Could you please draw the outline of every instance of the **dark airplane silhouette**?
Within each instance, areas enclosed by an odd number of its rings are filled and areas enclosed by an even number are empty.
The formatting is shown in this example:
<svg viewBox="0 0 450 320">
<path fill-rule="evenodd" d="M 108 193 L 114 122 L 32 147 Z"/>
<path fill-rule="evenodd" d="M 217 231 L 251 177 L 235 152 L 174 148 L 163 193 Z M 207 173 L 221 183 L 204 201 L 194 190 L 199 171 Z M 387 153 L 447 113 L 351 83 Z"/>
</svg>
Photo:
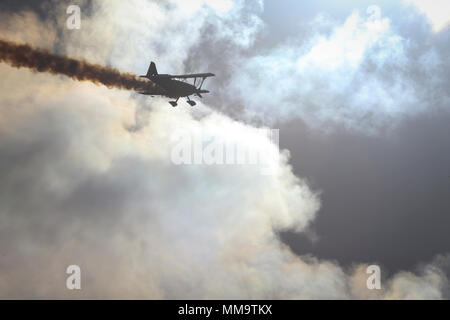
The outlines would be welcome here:
<svg viewBox="0 0 450 320">
<path fill-rule="evenodd" d="M 209 91 L 201 89 L 203 83 L 206 78 L 214 76 L 214 74 L 210 73 L 187 74 L 181 75 L 158 74 L 155 63 L 151 62 L 146 75 L 141 75 L 140 77 L 146 78 L 156 84 L 156 87 L 149 86 L 138 91 L 140 94 L 149 95 L 160 95 L 175 99 L 175 101 L 168 101 L 173 107 L 177 106 L 177 102 L 180 97 L 187 97 L 187 103 L 193 107 L 196 103 L 189 98 L 190 95 L 196 95 L 202 99 L 202 93 L 209 93 Z M 173 80 L 176 79 L 187 79 L 189 78 L 194 78 L 194 83 L 192 84 L 182 80 Z M 197 84 L 197 79 L 199 80 Z"/>
</svg>

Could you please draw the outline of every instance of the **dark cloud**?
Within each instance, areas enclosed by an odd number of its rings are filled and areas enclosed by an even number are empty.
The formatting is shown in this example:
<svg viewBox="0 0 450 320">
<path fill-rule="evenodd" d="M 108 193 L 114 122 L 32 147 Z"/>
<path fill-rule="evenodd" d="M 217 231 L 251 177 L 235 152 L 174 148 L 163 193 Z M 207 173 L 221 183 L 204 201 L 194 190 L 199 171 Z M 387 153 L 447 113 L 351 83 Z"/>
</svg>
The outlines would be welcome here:
<svg viewBox="0 0 450 320">
<path fill-rule="evenodd" d="M 67 7 L 70 5 L 79 5 L 82 9 L 83 14 L 89 17 L 93 9 L 94 1 L 88 0 L 2 0 L 0 3 L 0 11 L 5 12 L 13 13 L 17 13 L 27 11 L 31 11 L 37 14 L 40 18 L 45 19 L 49 19 L 51 20 L 55 18 L 52 14 L 55 7 L 61 7 L 59 8 Z"/>
<path fill-rule="evenodd" d="M 366 136 L 343 129 L 331 135 L 317 133 L 308 129 L 298 120 L 283 126 L 280 136 L 281 145 L 291 151 L 294 170 L 297 175 L 307 177 L 313 187 L 321 190 L 322 207 L 312 228 L 318 234 L 318 241 L 312 242 L 303 236 L 288 232 L 281 236 L 297 254 L 311 253 L 323 258 L 338 260 L 346 266 L 356 261 L 382 263 L 392 272 L 411 269 L 422 261 L 428 261 L 437 254 L 450 252 L 450 237 L 448 233 L 450 222 L 450 148 L 448 141 L 450 134 L 450 115 L 446 112 L 430 112 L 425 115 L 405 119 L 395 131 L 381 136 Z"/>
</svg>

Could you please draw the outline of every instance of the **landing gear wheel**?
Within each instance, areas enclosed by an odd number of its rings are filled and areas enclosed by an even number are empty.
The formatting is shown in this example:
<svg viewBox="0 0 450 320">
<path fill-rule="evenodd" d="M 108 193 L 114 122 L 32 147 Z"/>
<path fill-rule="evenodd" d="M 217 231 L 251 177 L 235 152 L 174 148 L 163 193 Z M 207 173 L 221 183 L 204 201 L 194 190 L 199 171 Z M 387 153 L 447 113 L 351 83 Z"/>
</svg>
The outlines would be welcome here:
<svg viewBox="0 0 450 320">
<path fill-rule="evenodd" d="M 196 102 L 191 100 L 188 100 L 187 103 L 191 106 L 195 106 L 196 104 Z"/>
<path fill-rule="evenodd" d="M 171 107 L 176 107 L 177 106 L 177 102 L 175 101 L 169 101 L 169 103 L 173 106 Z"/>
</svg>

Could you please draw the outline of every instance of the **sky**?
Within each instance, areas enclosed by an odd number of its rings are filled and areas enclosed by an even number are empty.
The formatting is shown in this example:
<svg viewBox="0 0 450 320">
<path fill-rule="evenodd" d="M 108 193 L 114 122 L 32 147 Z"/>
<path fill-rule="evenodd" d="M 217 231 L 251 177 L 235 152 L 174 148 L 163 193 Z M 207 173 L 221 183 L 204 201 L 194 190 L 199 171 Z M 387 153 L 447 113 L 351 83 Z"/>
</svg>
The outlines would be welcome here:
<svg viewBox="0 0 450 320">
<path fill-rule="evenodd" d="M 0 63 L 0 260 L 0 298 L 280 299 L 448 299 L 450 267 L 450 144 L 449 82 L 450 4 L 445 1 L 398 0 L 390 1 L 197 0 L 193 1 L 1 1 L 0 38 L 137 74 L 144 74 L 152 60 L 161 73 L 213 72 L 216 76 L 204 83 L 209 92 L 193 109 L 180 99 L 178 108 L 172 108 L 166 98 L 151 97 L 49 74 L 33 72 Z M 242 146 L 274 151 L 273 140 L 258 135 L 261 128 L 279 130 L 279 149 L 269 155 L 280 162 L 276 174 L 264 175 L 249 165 L 176 165 L 172 160 L 175 134 L 193 137 L 211 136 Z M 65 269 L 73 263 L 82 269 L 82 290 L 67 290 Z M 381 290 L 368 290 L 366 267 L 379 264 L 382 277 Z M 81 7 L 81 29 L 68 30 L 66 8 L 73 3 Z"/>
</svg>

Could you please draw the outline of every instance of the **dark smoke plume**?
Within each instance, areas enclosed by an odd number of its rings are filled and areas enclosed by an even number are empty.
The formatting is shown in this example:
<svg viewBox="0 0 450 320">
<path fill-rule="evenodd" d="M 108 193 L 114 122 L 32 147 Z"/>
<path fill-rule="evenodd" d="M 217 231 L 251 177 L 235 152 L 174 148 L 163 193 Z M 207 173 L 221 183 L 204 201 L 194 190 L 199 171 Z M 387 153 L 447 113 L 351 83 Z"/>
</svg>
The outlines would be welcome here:
<svg viewBox="0 0 450 320">
<path fill-rule="evenodd" d="M 28 45 L 24 44 L 18 44 L 0 39 L 0 61 L 5 62 L 16 68 L 24 67 L 39 72 L 46 72 L 65 75 L 75 80 L 92 82 L 97 85 L 101 84 L 109 88 L 114 88 L 132 90 L 142 90 L 151 88 L 156 91 L 160 91 L 162 89 L 151 81 L 145 81 L 130 73 L 122 73 L 117 69 L 87 62 L 86 61 L 52 54 L 47 51 L 39 49 L 35 49 Z"/>
</svg>

